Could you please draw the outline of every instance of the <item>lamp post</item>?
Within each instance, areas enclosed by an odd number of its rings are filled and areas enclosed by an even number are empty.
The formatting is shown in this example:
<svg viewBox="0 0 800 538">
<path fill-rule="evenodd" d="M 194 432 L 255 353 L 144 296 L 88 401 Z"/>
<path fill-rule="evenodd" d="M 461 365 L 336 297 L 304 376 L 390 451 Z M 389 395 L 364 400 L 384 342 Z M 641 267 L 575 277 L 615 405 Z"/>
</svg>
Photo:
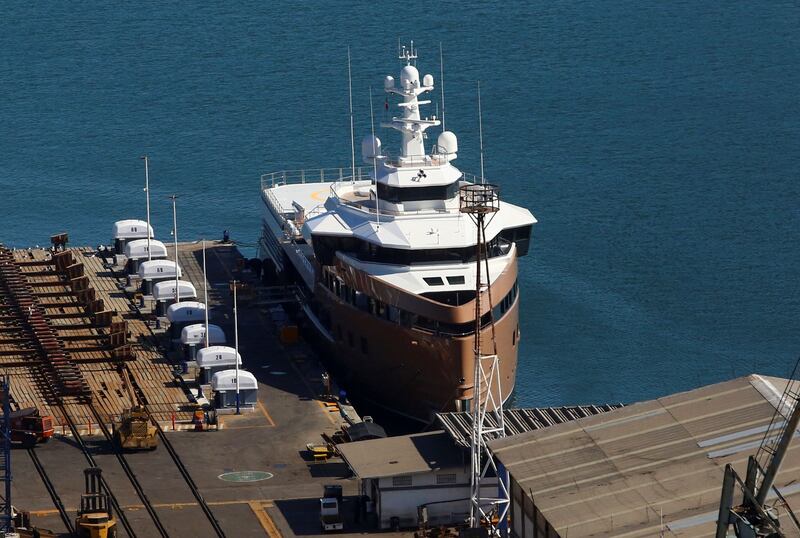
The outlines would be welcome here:
<svg viewBox="0 0 800 538">
<path fill-rule="evenodd" d="M 233 301 L 234 323 L 235 345 L 235 356 L 234 360 L 235 364 L 235 378 L 236 392 L 235 396 L 236 400 L 236 414 L 240 415 L 240 394 L 239 371 L 238 330 L 238 319 L 237 296 L 238 281 L 233 280 Z"/>
<path fill-rule="evenodd" d="M 173 230 L 175 254 L 175 303 L 179 303 L 179 286 L 178 251 L 178 237 L 177 228 L 176 203 L 177 195 L 174 194 L 169 197 L 172 201 L 173 213 Z"/>
<path fill-rule="evenodd" d="M 151 251 L 151 239 L 150 208 L 149 178 L 149 158 L 145 154 L 142 158 L 145 164 L 145 181 L 146 203 L 146 210 L 147 228 L 146 232 L 147 240 L 147 245 L 148 261 L 152 260 Z"/>
<path fill-rule="evenodd" d="M 209 316 L 208 312 L 209 308 L 208 299 L 208 287 L 206 267 L 206 249 L 205 238 L 202 241 L 202 258 L 203 266 L 204 288 L 205 317 L 205 347 L 208 348 L 210 340 L 209 339 Z"/>
</svg>

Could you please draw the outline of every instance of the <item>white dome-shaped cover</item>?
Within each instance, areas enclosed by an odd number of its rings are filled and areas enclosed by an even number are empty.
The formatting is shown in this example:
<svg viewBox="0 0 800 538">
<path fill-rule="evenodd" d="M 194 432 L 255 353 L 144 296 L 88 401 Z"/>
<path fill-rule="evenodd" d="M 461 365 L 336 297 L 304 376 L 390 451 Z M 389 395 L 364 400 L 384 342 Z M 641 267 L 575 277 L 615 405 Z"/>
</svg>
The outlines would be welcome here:
<svg viewBox="0 0 800 538">
<path fill-rule="evenodd" d="M 230 369 L 217 372 L 212 376 L 211 385 L 213 391 L 236 391 L 236 369 Z M 245 370 L 238 370 L 239 382 L 239 390 L 257 390 L 258 386 L 255 376 L 251 373 Z"/>
<path fill-rule="evenodd" d="M 153 287 L 152 295 L 155 301 L 163 301 L 175 299 L 175 281 L 171 279 L 156 283 Z M 197 297 L 196 287 L 191 282 L 187 281 L 179 280 L 178 285 L 179 299 L 193 299 Z"/>
<path fill-rule="evenodd" d="M 426 74 L 423 78 L 423 86 L 428 87 L 432 87 L 434 84 L 434 79 L 432 75 L 430 74 Z"/>
<path fill-rule="evenodd" d="M 161 259 L 163 260 L 150 260 L 141 263 L 138 269 L 138 274 L 141 279 L 146 280 L 169 278 L 175 278 L 176 268 L 176 261 Z M 180 278 L 182 274 L 180 267 L 177 267 L 178 278 Z"/>
<path fill-rule="evenodd" d="M 362 140 L 361 148 L 362 150 L 362 157 L 365 163 L 373 164 L 373 159 L 381 155 L 381 141 L 377 136 L 371 135 L 367 135 Z"/>
<path fill-rule="evenodd" d="M 437 137 L 437 144 L 439 151 L 453 158 L 455 157 L 458 151 L 458 144 L 456 135 L 451 131 L 444 131 Z"/>
<path fill-rule="evenodd" d="M 148 240 L 146 237 L 145 239 L 137 239 L 129 242 L 125 245 L 124 254 L 126 258 L 135 260 L 148 258 L 148 242 L 152 259 L 153 258 L 167 258 L 167 249 L 163 242 L 153 239 Z"/>
<path fill-rule="evenodd" d="M 407 65 L 402 68 L 400 78 L 401 86 L 406 89 L 419 85 L 419 72 L 415 66 L 411 65 Z"/>
<path fill-rule="evenodd" d="M 196 357 L 197 366 L 201 368 L 206 368 L 222 366 L 226 366 L 235 367 L 235 358 L 238 358 L 238 365 L 242 366 L 242 359 L 240 354 L 237 354 L 233 347 L 216 345 L 198 350 Z"/>
<path fill-rule="evenodd" d="M 172 323 L 198 322 L 205 319 L 205 304 L 197 301 L 182 301 L 184 302 L 174 303 L 167 308 L 167 319 Z"/>
<path fill-rule="evenodd" d="M 146 231 L 148 228 L 146 221 L 134 219 L 128 219 L 115 222 L 113 228 L 113 238 L 116 239 L 127 240 L 132 239 L 147 238 L 147 234 Z M 150 235 L 151 239 L 153 236 L 153 228 L 149 227 Z"/>
<path fill-rule="evenodd" d="M 200 345 L 205 343 L 205 334 L 206 328 L 204 322 L 188 325 L 182 329 L 180 341 L 185 345 Z M 209 347 L 226 343 L 226 337 L 222 328 L 214 324 L 209 324 Z"/>
</svg>

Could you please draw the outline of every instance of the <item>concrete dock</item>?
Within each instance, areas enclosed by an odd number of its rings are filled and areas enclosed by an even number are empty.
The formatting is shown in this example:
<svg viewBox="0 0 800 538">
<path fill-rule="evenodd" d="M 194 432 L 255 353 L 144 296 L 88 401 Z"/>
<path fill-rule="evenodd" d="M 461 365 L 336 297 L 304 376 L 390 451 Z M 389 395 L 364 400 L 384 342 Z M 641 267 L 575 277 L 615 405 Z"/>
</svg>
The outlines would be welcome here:
<svg viewBox="0 0 800 538">
<path fill-rule="evenodd" d="M 172 415 L 185 420 L 192 408 L 191 398 L 174 378 L 175 368 L 159 345 L 163 341 L 150 316 L 151 303 L 141 309 L 119 274 L 113 275 L 89 249 L 75 249 L 72 254 L 84 263 L 85 272 L 98 291 L 128 324 L 136 351 L 136 365 L 130 368 L 139 384 L 151 386 L 153 411 L 227 537 L 320 535 L 318 499 L 325 484 L 342 484 L 344 492 L 345 533 L 364 534 L 370 527 L 354 522 L 356 485 L 345 464 L 335 457 L 323 463 L 312 461 L 305 444 L 321 442 L 321 434 L 333 434 L 342 424 L 337 406 L 323 400 L 322 368 L 307 343 L 281 344 L 271 315 L 269 302 L 259 298 L 257 278 L 247 270 L 235 245 L 207 242 L 210 320 L 224 329 L 230 346 L 233 341 L 233 310 L 229 282 L 234 279 L 246 283 L 254 293 L 239 297 L 239 347 L 244 367 L 258 378 L 258 403 L 252 413 L 220 416 L 220 428 L 215 431 L 171 431 Z M 129 453 L 125 456 L 170 536 L 212 536 L 211 526 L 163 447 L 153 452 Z M 83 487 L 82 470 L 89 465 L 71 437 L 58 432 L 52 441 L 34 448 L 69 513 L 74 516 Z M 66 530 L 26 451 L 13 450 L 13 504 L 19 509 L 30 511 L 34 524 L 60 533 Z M 105 439 L 87 430 L 83 435 L 138 536 L 157 536 L 151 519 L 116 462 Z M 186 280 L 192 280 L 202 301 L 203 284 L 200 242 L 181 244 L 179 258 Z M 111 376 L 104 387 L 90 371 L 92 390 L 117 395 L 116 380 Z M 30 399 L 38 397 L 32 388 Z"/>
</svg>

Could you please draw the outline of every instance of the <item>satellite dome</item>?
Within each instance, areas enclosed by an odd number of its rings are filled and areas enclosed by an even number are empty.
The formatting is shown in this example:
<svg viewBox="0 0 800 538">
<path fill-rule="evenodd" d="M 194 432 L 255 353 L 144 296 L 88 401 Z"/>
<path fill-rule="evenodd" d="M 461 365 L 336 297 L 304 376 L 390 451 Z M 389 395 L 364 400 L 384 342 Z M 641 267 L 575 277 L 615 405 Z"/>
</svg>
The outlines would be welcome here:
<svg viewBox="0 0 800 538">
<path fill-rule="evenodd" d="M 438 136 L 437 143 L 440 152 L 446 154 L 452 158 L 455 158 L 458 150 L 458 144 L 456 135 L 451 131 L 444 131 Z"/>
<path fill-rule="evenodd" d="M 385 89 L 393 89 L 395 84 L 394 83 L 394 78 L 391 76 L 386 76 L 384 80 L 384 85 Z"/>
<path fill-rule="evenodd" d="M 367 135 L 362 140 L 362 158 L 365 163 L 372 164 L 373 160 L 381 155 L 381 142 L 379 138 L 373 135 Z"/>
<path fill-rule="evenodd" d="M 407 89 L 419 84 L 419 73 L 416 67 L 408 65 L 403 67 L 400 77 L 402 87 Z"/>
<path fill-rule="evenodd" d="M 423 86 L 428 87 L 432 87 L 434 84 L 434 79 L 432 75 L 430 74 L 426 74 L 423 78 Z"/>
</svg>

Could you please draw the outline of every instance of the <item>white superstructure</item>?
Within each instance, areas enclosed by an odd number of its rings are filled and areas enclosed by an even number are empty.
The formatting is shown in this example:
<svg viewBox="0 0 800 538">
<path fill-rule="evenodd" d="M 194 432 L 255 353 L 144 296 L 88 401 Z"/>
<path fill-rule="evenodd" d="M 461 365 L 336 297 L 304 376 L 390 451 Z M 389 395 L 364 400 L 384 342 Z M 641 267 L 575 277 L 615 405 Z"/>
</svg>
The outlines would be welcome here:
<svg viewBox="0 0 800 538">
<path fill-rule="evenodd" d="M 401 99 L 397 104 L 402 114 L 381 125 L 401 132 L 401 154 L 395 160 L 383 153 L 380 138 L 367 135 L 362 142 L 362 158 L 366 166 L 339 181 L 274 187 L 267 197 L 269 202 L 276 203 L 287 217 L 286 231 L 296 237 L 300 228 L 304 240 L 318 255 L 325 249 L 316 247 L 315 242 L 335 241 L 331 245 L 343 245 L 342 240 L 352 239 L 356 242 L 354 255 L 344 254 L 349 249 L 332 247 L 340 257 L 346 257 L 348 263 L 373 275 L 392 285 L 414 293 L 475 289 L 474 262 L 470 261 L 476 241 L 475 227 L 468 215 L 459 212 L 459 187 L 468 182 L 480 182 L 482 178 L 466 175 L 452 164 L 458 153 L 457 136 L 449 131 L 442 131 L 429 154 L 425 149 L 426 129 L 440 125 L 440 119 L 421 117 L 420 106 L 431 102 L 418 97 L 434 89 L 432 74 L 421 77 L 413 63 L 417 51 L 404 49 L 402 57 L 408 63 L 401 70 L 398 86 L 390 75 L 385 78 L 384 91 Z M 490 279 L 498 276 L 510 258 L 514 242 L 523 239 L 527 250 L 527 236 L 522 237 L 536 221 L 528 209 L 501 202 L 501 209 L 487 226 L 487 237 L 497 239 L 489 270 Z M 313 265 L 301 263 L 298 268 L 306 281 L 313 281 Z M 518 229 L 521 233 L 503 238 L 503 231 Z M 309 248 L 296 247 L 308 257 L 314 255 Z"/>
</svg>

